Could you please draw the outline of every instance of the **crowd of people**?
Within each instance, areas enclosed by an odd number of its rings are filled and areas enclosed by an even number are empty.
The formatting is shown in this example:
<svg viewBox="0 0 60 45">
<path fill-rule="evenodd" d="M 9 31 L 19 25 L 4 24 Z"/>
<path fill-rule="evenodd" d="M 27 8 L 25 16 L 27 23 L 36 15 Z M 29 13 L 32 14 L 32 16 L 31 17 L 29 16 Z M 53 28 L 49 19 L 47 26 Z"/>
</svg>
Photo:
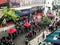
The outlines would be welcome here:
<svg viewBox="0 0 60 45">
<path fill-rule="evenodd" d="M 26 33 L 26 37 L 25 35 L 26 41 L 25 40 L 26 45 L 27 45 L 27 44 L 29 41 L 30 40 L 37 34 L 37 30 L 39 33 L 41 29 L 42 31 L 42 29 L 37 23 L 36 25 L 34 21 L 33 23 L 32 21 L 31 26 L 27 27 L 24 26 L 22 22 L 22 25 L 18 24 L 15 26 L 15 27 L 17 31 L 18 32 L 13 33 L 12 36 L 12 38 L 10 34 L 9 33 L 9 37 L 4 37 L 1 39 L 0 40 L 1 45 L 4 45 L 2 44 L 7 45 L 11 45 L 13 42 L 12 41 L 14 39 L 20 34 Z M 58 20 L 58 19 L 57 17 L 55 21 L 53 21 L 52 25 L 49 26 L 49 30 L 52 31 L 54 31 L 54 27 L 56 29 L 60 26 L 60 22 L 59 24 L 60 20 Z M 1 40 L 4 38 L 4 41 Z M 44 35 L 43 33 L 43 37 L 44 39 Z M 8 41 L 9 42 L 6 41 L 7 39 Z M 29 20 L 28 22 L 30 23 Z M 11 39 L 12 39 L 12 40 L 11 40 Z"/>
<path fill-rule="evenodd" d="M 19 36 L 19 34 L 23 34 L 23 33 L 26 33 L 26 36 L 25 37 L 27 40 L 26 40 L 26 44 L 28 41 L 31 40 L 33 37 L 36 36 L 37 32 L 40 32 L 42 30 L 45 31 L 41 27 L 40 25 L 38 25 L 38 23 L 34 22 L 34 20 L 32 16 L 26 19 L 24 19 L 23 21 L 19 18 L 16 20 L 19 24 L 17 24 L 15 23 L 15 28 L 16 28 L 17 32 L 13 33 L 12 36 L 10 34 L 8 34 L 8 37 L 3 37 L 2 39 L 0 39 L 0 43 L 1 43 L 1 45 L 10 45 L 13 44 L 12 40 L 15 39 L 17 36 Z M 60 20 L 59 21 L 57 17 L 55 21 L 53 21 L 53 23 L 51 23 L 51 25 L 48 26 L 49 30 L 52 32 L 53 31 L 56 29 L 60 26 Z M 32 25 L 28 26 L 28 27 L 24 26 L 24 23 L 26 23 L 26 22 L 30 23 Z M 8 18 L 7 18 L 7 23 L 11 21 L 13 22 L 13 20 L 10 19 L 8 20 Z M 43 19 L 43 15 L 41 19 Z M 43 34 L 43 38 L 44 38 L 44 34 Z M 3 44 L 6 43 L 6 44 Z M 11 20 L 9 21 L 9 20 Z M 2 40 L 3 39 L 3 41 Z M 37 18 L 36 18 L 37 19 Z M 3 38 L 4 38 L 4 39 Z M 26 45 L 27 45 L 27 44 Z"/>
<path fill-rule="evenodd" d="M 56 30 L 59 26 L 60 28 L 60 19 L 59 21 L 57 17 L 55 21 L 53 21 L 53 24 L 52 22 L 50 26 L 49 24 L 49 30 L 52 31 Z"/>
<path fill-rule="evenodd" d="M 0 38 L 0 45 L 14 45 L 14 44 L 11 38 L 7 37 L 3 36 L 5 37 Z"/>
</svg>

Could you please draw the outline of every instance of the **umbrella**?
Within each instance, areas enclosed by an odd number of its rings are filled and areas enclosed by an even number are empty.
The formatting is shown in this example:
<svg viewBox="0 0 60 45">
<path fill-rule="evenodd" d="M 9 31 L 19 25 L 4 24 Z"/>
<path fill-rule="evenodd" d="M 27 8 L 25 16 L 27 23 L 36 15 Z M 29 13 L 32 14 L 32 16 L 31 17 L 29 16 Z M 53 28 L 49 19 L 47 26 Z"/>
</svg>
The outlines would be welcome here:
<svg viewBox="0 0 60 45">
<path fill-rule="evenodd" d="M 29 14 L 34 12 L 35 11 L 30 9 L 28 10 L 23 11 L 23 14 Z"/>
<path fill-rule="evenodd" d="M 19 11 L 15 11 L 16 14 L 20 16 L 25 15 L 23 13 Z"/>
<path fill-rule="evenodd" d="M 36 19 L 33 21 L 37 23 L 41 21 L 42 20 Z"/>
<path fill-rule="evenodd" d="M 51 17 L 54 17 L 54 14 L 51 13 L 47 16 Z"/>
<path fill-rule="evenodd" d="M 23 11 L 23 13 L 27 14 L 28 12 L 27 11 Z"/>
<path fill-rule="evenodd" d="M 31 24 L 28 22 L 27 21 L 24 25 L 25 27 L 29 27 Z"/>
<path fill-rule="evenodd" d="M 35 17 L 41 16 L 41 14 L 39 13 L 32 16 Z"/>
<path fill-rule="evenodd" d="M 58 28 L 58 29 L 54 31 L 54 32 L 47 36 L 48 37 L 44 40 L 47 42 L 56 43 L 56 44 L 60 44 L 60 39 L 58 39 L 60 30 L 60 28 Z"/>
<path fill-rule="evenodd" d="M 10 29 L 6 31 L 10 34 L 11 34 L 17 31 L 16 30 L 15 28 L 10 28 Z"/>
<path fill-rule="evenodd" d="M 30 9 L 28 10 L 23 11 L 23 12 L 28 13 L 33 13 L 35 11 Z"/>
<path fill-rule="evenodd" d="M 53 33 L 59 34 L 60 32 L 60 31 L 58 31 L 56 32 Z"/>
</svg>

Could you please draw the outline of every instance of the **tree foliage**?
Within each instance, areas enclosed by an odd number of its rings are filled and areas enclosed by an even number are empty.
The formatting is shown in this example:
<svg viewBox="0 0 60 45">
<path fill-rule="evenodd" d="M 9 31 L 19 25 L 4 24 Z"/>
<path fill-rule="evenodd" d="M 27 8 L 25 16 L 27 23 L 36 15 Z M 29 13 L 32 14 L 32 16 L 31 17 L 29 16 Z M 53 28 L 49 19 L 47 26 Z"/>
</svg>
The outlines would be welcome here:
<svg viewBox="0 0 60 45">
<path fill-rule="evenodd" d="M 15 15 L 14 9 L 12 9 L 8 8 L 10 9 L 6 8 L 2 10 L 2 11 L 4 15 L 4 17 L 9 17 L 7 18 L 11 17 L 13 21 L 14 19 L 14 21 L 19 17 L 16 13 Z"/>
<path fill-rule="evenodd" d="M 43 18 L 39 24 L 40 25 L 44 28 L 50 24 L 51 24 L 51 20 L 46 16 L 44 19 Z"/>
<path fill-rule="evenodd" d="M 60 11 L 58 11 L 57 15 L 60 17 Z"/>
</svg>

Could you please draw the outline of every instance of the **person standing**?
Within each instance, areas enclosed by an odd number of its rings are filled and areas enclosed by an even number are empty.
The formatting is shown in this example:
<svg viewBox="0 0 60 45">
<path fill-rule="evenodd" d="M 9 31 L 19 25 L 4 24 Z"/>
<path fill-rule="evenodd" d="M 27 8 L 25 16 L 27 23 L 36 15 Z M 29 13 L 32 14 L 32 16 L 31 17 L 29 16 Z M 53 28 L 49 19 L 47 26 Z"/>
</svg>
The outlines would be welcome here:
<svg viewBox="0 0 60 45">
<path fill-rule="evenodd" d="M 36 35 L 36 31 L 32 30 L 34 31 L 32 31 L 33 35 Z"/>
<path fill-rule="evenodd" d="M 19 35 L 19 32 L 20 28 L 18 24 L 15 26 L 17 30 L 17 34 Z"/>
</svg>

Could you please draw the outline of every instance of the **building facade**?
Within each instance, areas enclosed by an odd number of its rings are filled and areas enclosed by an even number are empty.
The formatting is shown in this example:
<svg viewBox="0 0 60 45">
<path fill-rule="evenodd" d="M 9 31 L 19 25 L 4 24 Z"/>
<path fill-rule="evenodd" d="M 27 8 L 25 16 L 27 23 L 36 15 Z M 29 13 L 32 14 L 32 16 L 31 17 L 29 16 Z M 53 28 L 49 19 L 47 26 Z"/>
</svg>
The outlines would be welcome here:
<svg viewBox="0 0 60 45">
<path fill-rule="evenodd" d="M 0 5 L 4 3 L 7 3 L 7 0 L 0 0 Z"/>
<path fill-rule="evenodd" d="M 54 0 L 53 3 L 53 9 L 60 9 L 60 0 Z"/>
<path fill-rule="evenodd" d="M 30 6 L 38 5 L 39 6 L 43 4 L 45 4 L 46 1 L 44 0 L 37 0 L 39 1 L 35 0 L 9 0 L 10 2 L 9 3 L 10 7 L 19 7 Z M 0 5 L 8 2 L 7 1 L 7 0 L 0 0 Z M 7 5 L 6 4 L 6 6 L 7 6 Z"/>
<path fill-rule="evenodd" d="M 40 5 L 45 3 L 45 0 L 37 0 L 39 1 L 33 0 L 12 0 L 14 1 L 10 0 L 10 7 L 20 7 L 27 6 L 36 5 Z"/>
<path fill-rule="evenodd" d="M 53 1 L 55 0 L 44 0 L 46 1 L 45 6 L 45 11 L 44 9 L 45 15 L 47 15 L 45 14 L 49 11 L 48 10 L 52 11 L 53 5 Z"/>
<path fill-rule="evenodd" d="M 60 5 L 60 0 L 54 0 L 54 5 Z"/>
</svg>

